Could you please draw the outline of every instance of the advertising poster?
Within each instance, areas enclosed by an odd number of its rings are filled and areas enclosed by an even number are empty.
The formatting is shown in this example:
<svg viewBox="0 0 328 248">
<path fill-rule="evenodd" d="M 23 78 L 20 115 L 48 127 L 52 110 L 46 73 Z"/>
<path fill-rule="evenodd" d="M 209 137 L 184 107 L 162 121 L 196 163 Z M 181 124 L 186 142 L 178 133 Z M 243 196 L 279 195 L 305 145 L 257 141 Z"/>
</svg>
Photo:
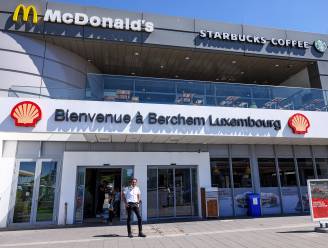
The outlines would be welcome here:
<svg viewBox="0 0 328 248">
<path fill-rule="evenodd" d="M 308 190 L 310 194 L 310 204 L 311 214 L 313 221 L 328 221 L 328 179 L 319 179 L 317 180 L 308 180 Z"/>
</svg>

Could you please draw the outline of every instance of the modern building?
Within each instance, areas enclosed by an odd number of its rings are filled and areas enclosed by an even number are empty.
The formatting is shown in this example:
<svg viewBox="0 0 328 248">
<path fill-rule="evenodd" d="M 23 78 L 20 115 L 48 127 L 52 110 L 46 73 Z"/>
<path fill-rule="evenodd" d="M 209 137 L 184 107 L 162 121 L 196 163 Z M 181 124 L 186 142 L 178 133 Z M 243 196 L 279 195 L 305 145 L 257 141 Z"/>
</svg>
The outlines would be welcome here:
<svg viewBox="0 0 328 248">
<path fill-rule="evenodd" d="M 328 68 L 327 35 L 223 23 L 193 19 L 64 4 L 44 1 L 1 1 L 0 30 L 0 227 L 31 224 L 70 224 L 100 220 L 99 184 L 104 181 L 112 184 L 117 192 L 127 185 L 131 177 L 138 178 L 142 194 L 142 215 L 144 220 L 163 218 L 199 218 L 208 213 L 226 218 L 247 215 L 246 194 L 252 191 L 261 195 L 261 215 L 283 215 L 307 213 L 308 207 L 306 183 L 308 178 L 328 178 L 328 115 L 327 110 Z M 205 199 L 218 199 L 218 207 L 207 205 Z M 117 213 L 121 221 L 126 216 L 123 207 Z"/>
</svg>

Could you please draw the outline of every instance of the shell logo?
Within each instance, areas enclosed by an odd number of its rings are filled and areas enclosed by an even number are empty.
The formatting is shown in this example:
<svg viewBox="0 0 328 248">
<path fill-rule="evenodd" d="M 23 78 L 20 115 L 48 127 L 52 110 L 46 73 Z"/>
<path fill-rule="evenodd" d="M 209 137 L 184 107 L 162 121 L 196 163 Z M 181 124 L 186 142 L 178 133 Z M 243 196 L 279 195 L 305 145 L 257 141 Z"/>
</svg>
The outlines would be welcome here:
<svg viewBox="0 0 328 248">
<path fill-rule="evenodd" d="M 298 134 L 304 134 L 308 132 L 308 128 L 310 127 L 310 123 L 308 119 L 305 115 L 298 113 L 295 114 L 289 118 L 288 123 L 289 127 L 293 130 L 293 133 Z"/>
<path fill-rule="evenodd" d="M 14 120 L 15 122 L 15 126 L 31 127 L 35 127 L 36 123 L 41 119 L 42 113 L 41 109 L 40 108 L 36 103 L 29 101 L 24 101 L 19 103 L 14 106 L 11 112 L 11 116 Z"/>
</svg>

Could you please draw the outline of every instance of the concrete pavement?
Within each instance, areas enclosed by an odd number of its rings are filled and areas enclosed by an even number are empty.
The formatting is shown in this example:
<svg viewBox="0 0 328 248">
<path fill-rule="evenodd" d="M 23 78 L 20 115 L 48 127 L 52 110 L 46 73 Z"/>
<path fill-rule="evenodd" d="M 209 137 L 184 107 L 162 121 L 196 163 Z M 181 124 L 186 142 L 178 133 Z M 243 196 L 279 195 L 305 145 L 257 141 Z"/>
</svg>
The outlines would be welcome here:
<svg viewBox="0 0 328 248">
<path fill-rule="evenodd" d="M 314 232 L 315 224 L 311 222 L 310 217 L 306 216 L 299 216 L 295 217 L 282 217 L 251 219 L 225 220 L 219 220 L 149 224 L 144 224 L 144 231 L 147 235 L 147 238 L 139 238 L 135 237 L 131 239 L 126 237 L 126 230 L 125 226 L 108 226 L 86 227 L 65 228 L 30 230 L 6 231 L 0 231 L 0 248 L 5 247 L 36 247 L 55 248 L 77 247 L 82 248 L 87 247 L 98 248 L 111 247 L 109 248 L 124 247 L 150 247 L 162 248 L 187 247 L 193 248 L 202 247 L 210 248 L 251 247 L 275 247 L 288 248 L 295 247 L 299 248 L 304 247 L 308 248 L 325 247 L 328 245 L 328 234 Z M 134 232 L 137 236 L 137 226 L 134 226 Z"/>
</svg>

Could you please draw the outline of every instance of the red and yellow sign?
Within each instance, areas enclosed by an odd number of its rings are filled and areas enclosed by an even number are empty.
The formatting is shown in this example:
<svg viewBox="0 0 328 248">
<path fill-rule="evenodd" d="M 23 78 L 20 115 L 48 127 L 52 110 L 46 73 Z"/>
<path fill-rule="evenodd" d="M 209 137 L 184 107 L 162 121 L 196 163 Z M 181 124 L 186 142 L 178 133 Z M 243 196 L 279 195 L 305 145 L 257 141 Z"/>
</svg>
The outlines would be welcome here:
<svg viewBox="0 0 328 248">
<path fill-rule="evenodd" d="M 30 14 L 32 15 L 32 20 L 33 24 L 36 24 L 38 22 L 38 18 L 37 11 L 34 5 L 30 5 L 26 7 L 22 4 L 19 4 L 15 9 L 13 16 L 13 20 L 14 22 L 18 22 L 18 17 L 21 11 L 23 18 L 22 16 L 23 21 L 27 22 Z"/>
<path fill-rule="evenodd" d="M 35 127 L 36 123 L 41 119 L 42 113 L 41 109 L 40 108 L 36 103 L 29 101 L 24 101 L 15 105 L 11 112 L 11 116 L 14 120 L 16 126 L 31 127 Z"/>
<path fill-rule="evenodd" d="M 304 134 L 308 132 L 308 128 L 310 127 L 310 123 L 307 117 L 304 115 L 300 113 L 296 113 L 298 114 L 295 114 L 289 118 L 288 123 L 289 127 L 293 130 L 293 133 L 298 134 Z"/>
</svg>

